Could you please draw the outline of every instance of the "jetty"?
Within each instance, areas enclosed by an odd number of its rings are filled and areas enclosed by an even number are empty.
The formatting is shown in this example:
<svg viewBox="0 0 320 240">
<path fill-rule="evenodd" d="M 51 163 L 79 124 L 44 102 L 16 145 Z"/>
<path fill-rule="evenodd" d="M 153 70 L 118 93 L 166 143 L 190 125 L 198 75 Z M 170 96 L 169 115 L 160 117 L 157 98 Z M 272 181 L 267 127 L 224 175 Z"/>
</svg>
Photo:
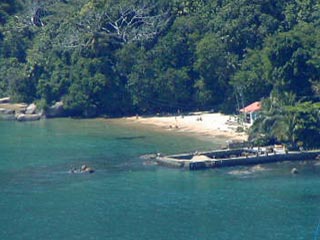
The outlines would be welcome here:
<svg viewBox="0 0 320 240">
<path fill-rule="evenodd" d="M 282 147 L 281 149 L 264 147 L 265 148 L 246 148 L 234 149 L 216 150 L 204 152 L 198 152 L 169 155 L 165 155 L 157 154 L 154 158 L 158 165 L 177 168 L 182 168 L 192 170 L 199 170 L 203 169 L 227 167 L 245 165 L 251 165 L 269 163 L 287 161 L 297 161 L 320 160 L 320 149 L 316 150 L 300 151 L 288 151 Z"/>
</svg>

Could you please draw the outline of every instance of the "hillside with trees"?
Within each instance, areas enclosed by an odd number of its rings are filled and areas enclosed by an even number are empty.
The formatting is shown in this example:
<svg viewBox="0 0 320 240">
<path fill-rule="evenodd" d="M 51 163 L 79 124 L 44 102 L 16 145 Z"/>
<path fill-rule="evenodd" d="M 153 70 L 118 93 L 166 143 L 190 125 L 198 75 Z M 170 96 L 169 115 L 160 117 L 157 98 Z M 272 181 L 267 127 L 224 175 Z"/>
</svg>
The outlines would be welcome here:
<svg viewBox="0 0 320 240">
<path fill-rule="evenodd" d="M 35 102 L 44 109 L 56 102 L 62 100 L 70 115 L 89 117 L 99 115 L 117 116 L 121 115 L 184 111 L 210 109 L 231 113 L 254 101 L 264 99 L 265 116 L 281 117 L 281 122 L 266 118 L 269 122 L 257 123 L 252 138 L 259 136 L 270 139 L 309 143 L 320 140 L 319 107 L 320 85 L 320 3 L 315 0 L 194 0 L 134 0 L 50 0 L 46 1 L 28 0 L 4 0 L 0 4 L 0 97 L 9 96 L 16 101 Z M 283 125 L 286 121 L 296 121 L 286 133 Z M 282 129 L 283 135 L 275 130 Z M 273 136 L 266 136 L 266 131 Z"/>
</svg>

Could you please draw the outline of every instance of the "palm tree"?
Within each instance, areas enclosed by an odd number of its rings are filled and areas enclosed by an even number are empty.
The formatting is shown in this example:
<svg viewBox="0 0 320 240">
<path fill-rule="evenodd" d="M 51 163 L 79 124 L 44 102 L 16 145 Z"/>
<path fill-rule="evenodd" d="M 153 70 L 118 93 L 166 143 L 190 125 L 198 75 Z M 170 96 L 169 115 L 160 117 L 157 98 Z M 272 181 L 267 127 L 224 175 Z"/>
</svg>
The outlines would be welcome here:
<svg viewBox="0 0 320 240">
<path fill-rule="evenodd" d="M 296 140 L 297 139 L 296 134 L 298 119 L 297 113 L 296 112 L 286 111 L 285 109 L 285 111 L 281 117 L 275 123 L 272 130 L 272 133 L 278 141 L 283 142 L 288 142 L 291 146 L 295 146 Z"/>
<path fill-rule="evenodd" d="M 269 98 L 262 100 L 262 110 L 259 117 L 255 122 L 251 128 L 249 134 L 249 140 L 261 140 L 263 139 L 265 143 L 274 141 L 291 143 L 290 145 L 294 146 L 296 141 L 297 120 L 298 120 L 297 114 L 295 111 L 291 111 L 290 107 L 295 106 L 296 102 L 295 103 L 296 96 L 292 93 L 286 93 L 280 94 L 277 92 L 272 92 Z"/>
</svg>

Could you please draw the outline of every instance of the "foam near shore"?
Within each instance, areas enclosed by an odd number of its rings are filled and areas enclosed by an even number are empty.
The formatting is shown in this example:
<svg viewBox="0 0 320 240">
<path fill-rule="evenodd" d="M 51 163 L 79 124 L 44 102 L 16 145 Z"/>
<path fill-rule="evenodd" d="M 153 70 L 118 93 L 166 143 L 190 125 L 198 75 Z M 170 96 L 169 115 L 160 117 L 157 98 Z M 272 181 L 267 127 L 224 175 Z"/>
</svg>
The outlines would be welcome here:
<svg viewBox="0 0 320 240">
<path fill-rule="evenodd" d="M 233 116 L 229 115 L 225 115 L 220 113 L 204 113 L 200 112 L 198 113 L 193 113 L 185 116 L 181 115 L 177 116 L 163 116 L 143 117 L 139 116 L 127 118 L 126 119 L 132 122 L 138 123 L 140 124 L 149 125 L 170 131 L 183 132 L 191 133 L 197 135 L 216 137 L 220 136 L 232 140 L 247 140 L 247 134 L 244 132 L 237 132 L 238 127 L 241 127 Z"/>
</svg>

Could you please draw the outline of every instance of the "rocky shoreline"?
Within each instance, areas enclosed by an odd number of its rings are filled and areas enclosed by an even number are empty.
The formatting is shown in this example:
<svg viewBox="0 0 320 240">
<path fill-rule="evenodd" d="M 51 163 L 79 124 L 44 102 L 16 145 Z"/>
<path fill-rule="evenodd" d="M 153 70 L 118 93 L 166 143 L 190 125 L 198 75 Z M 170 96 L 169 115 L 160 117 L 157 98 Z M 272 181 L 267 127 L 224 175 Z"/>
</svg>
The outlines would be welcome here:
<svg viewBox="0 0 320 240">
<path fill-rule="evenodd" d="M 0 98 L 0 120 L 32 121 L 36 121 L 41 119 L 44 118 L 48 118 L 61 117 L 65 116 L 65 111 L 63 107 L 63 103 L 62 102 L 58 102 L 51 106 L 47 109 L 44 111 L 43 109 L 39 109 L 34 102 L 28 105 L 29 104 L 21 103 L 12 103 L 10 97 L 5 97 L 7 98 Z"/>
</svg>

